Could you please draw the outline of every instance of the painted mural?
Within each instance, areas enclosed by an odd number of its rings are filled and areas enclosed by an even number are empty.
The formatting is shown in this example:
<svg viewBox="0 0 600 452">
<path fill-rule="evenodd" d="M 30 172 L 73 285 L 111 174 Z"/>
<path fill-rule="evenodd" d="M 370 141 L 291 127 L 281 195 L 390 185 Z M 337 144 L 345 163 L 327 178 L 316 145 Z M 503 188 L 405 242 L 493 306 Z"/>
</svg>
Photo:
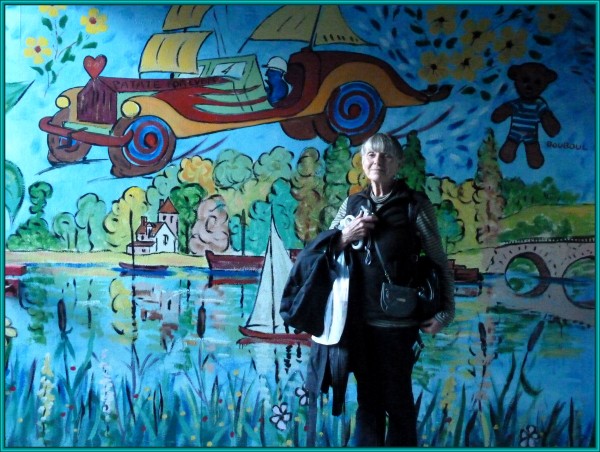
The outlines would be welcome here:
<svg viewBox="0 0 600 452">
<path fill-rule="evenodd" d="M 398 175 L 431 198 L 456 280 L 457 317 L 452 326 L 429 338 L 414 373 L 420 444 L 425 447 L 595 447 L 596 421 L 595 196 L 597 11 L 592 4 L 244 4 L 148 4 L 3 5 L 5 47 L 4 196 L 4 446 L 9 447 L 301 447 L 306 444 L 307 396 L 304 386 L 310 343 L 307 333 L 286 330 L 278 314 L 281 291 L 298 250 L 328 226 L 345 197 L 366 185 L 360 162 L 359 144 L 378 130 L 399 138 L 407 158 Z M 329 394 L 319 397 L 318 447 L 352 446 L 357 395 L 351 380 L 342 416 L 332 416 Z"/>
</svg>

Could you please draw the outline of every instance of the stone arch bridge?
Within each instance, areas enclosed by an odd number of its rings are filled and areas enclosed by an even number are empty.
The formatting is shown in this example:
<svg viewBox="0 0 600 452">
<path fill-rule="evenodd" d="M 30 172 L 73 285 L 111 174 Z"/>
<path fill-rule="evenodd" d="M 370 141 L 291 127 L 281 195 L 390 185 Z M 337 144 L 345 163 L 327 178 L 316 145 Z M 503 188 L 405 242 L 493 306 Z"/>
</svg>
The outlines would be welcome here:
<svg viewBox="0 0 600 452">
<path fill-rule="evenodd" d="M 545 238 L 527 239 L 510 242 L 495 248 L 492 253 L 487 264 L 482 266 L 486 273 L 504 274 L 512 261 L 518 257 L 526 258 L 533 262 L 538 270 L 540 277 L 546 277 L 559 278 L 563 277 L 568 267 L 578 260 L 595 257 L 595 236 L 583 236 L 582 237 L 560 238 Z"/>
</svg>

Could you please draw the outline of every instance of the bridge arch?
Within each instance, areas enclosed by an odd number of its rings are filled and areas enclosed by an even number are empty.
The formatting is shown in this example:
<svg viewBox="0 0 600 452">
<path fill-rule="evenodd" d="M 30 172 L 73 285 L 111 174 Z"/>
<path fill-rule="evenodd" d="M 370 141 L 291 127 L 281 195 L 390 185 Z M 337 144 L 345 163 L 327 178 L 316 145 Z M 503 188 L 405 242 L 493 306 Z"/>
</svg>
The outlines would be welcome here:
<svg viewBox="0 0 600 452">
<path fill-rule="evenodd" d="M 540 276 L 559 278 L 563 277 L 568 267 L 575 262 L 585 258 L 595 258 L 595 236 L 586 236 L 585 237 L 528 239 L 511 242 L 496 247 L 489 258 L 487 265 L 483 265 L 486 273 L 505 274 L 510 263 L 517 257 L 523 257 L 532 261 L 540 272 Z"/>
<path fill-rule="evenodd" d="M 540 279 L 539 283 L 535 287 L 528 291 L 519 295 L 525 296 L 531 296 L 531 297 L 540 295 L 546 291 L 549 285 L 548 279 L 551 275 L 550 271 L 543 258 L 538 254 L 531 252 L 525 252 L 513 256 L 507 264 L 506 269 L 508 270 L 513 262 L 519 258 L 526 259 L 532 262 L 538 272 Z M 508 278 L 508 272 L 505 270 L 505 275 L 506 283 L 512 288 L 511 284 Z"/>
</svg>

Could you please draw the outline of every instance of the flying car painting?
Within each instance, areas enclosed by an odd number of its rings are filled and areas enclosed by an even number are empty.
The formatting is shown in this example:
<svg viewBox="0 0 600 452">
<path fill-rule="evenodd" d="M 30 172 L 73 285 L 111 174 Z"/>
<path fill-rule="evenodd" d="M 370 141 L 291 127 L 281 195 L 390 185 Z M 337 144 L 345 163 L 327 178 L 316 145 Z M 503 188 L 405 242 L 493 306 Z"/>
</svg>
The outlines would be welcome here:
<svg viewBox="0 0 600 452">
<path fill-rule="evenodd" d="M 289 24 L 292 19 L 311 19 L 313 24 L 300 37 L 296 26 L 290 39 L 308 42 L 309 46 L 289 56 L 285 78 L 290 87 L 289 95 L 271 105 L 269 101 L 255 54 L 198 60 L 199 49 L 212 31 L 188 31 L 199 24 L 211 5 L 172 6 L 163 25 L 163 32 L 151 36 L 146 45 L 139 66 L 140 78 L 116 78 L 102 75 L 108 62 L 104 55 L 86 56 L 83 67 L 91 78 L 85 86 L 66 90 L 56 100 L 59 111 L 52 116 L 42 118 L 38 126 L 48 134 L 48 159 L 51 164 L 74 163 L 85 158 L 92 146 L 106 146 L 112 165 L 111 173 L 117 177 L 132 177 L 158 172 L 171 161 L 178 139 L 271 123 L 279 123 L 286 134 L 295 139 L 304 140 L 318 137 L 332 143 L 339 134 L 346 134 L 356 146 L 381 127 L 387 108 L 421 105 L 447 98 L 452 88 L 447 85 L 418 90 L 408 85 L 387 62 L 364 53 L 314 50 L 318 46 L 341 42 L 365 46 L 369 45 L 352 32 L 343 20 L 338 6 L 302 5 L 284 6 L 265 19 L 248 39 L 284 39 L 287 28 L 275 24 Z M 148 73 L 168 74 L 168 78 L 141 78 Z M 335 25 L 335 39 L 321 24 Z M 277 30 L 277 35 L 268 34 L 269 30 Z"/>
</svg>

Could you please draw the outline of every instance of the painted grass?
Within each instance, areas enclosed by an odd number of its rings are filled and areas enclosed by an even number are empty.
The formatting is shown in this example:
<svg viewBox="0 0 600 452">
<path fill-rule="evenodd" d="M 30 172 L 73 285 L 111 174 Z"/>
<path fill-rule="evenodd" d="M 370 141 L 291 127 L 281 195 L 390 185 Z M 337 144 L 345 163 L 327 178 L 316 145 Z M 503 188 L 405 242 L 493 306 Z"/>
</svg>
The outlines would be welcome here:
<svg viewBox="0 0 600 452">
<path fill-rule="evenodd" d="M 246 368 L 231 370 L 221 367 L 216 357 L 200 348 L 176 373 L 163 372 L 159 358 L 151 355 L 139 357 L 133 343 L 127 375 L 116 379 L 108 363 L 93 352 L 94 337 L 90 338 L 87 349 L 77 361 L 76 373 L 65 367 L 65 356 L 75 356 L 66 334 L 53 356 L 48 354 L 43 362 L 21 362 L 16 355 L 8 356 L 5 367 L 5 444 L 9 447 L 303 447 L 306 443 L 307 400 L 303 387 L 304 375 L 297 371 L 274 383 L 256 372 L 256 365 L 251 361 Z M 583 420 L 572 400 L 563 400 L 548 408 L 535 403 L 540 391 L 527 380 L 527 369 L 535 353 L 535 347 L 544 327 L 542 320 L 533 328 L 523 357 L 512 354 L 508 378 L 502 382 L 495 382 L 488 371 L 495 357 L 478 361 L 473 371 L 475 377 L 471 386 L 461 385 L 451 403 L 441 396 L 444 382 L 434 381 L 428 402 L 424 405 L 425 391 L 418 393 L 416 402 L 420 413 L 418 428 L 421 447 L 593 447 L 595 420 Z M 345 412 L 339 417 L 332 416 L 330 399 L 325 393 L 319 400 L 317 447 L 343 447 L 349 444 L 355 425 L 356 402 L 348 399 Z M 482 350 L 472 351 L 472 355 L 485 356 L 485 330 L 480 329 Z M 151 387 L 146 384 L 149 373 L 159 377 Z M 7 356 L 11 353 L 10 342 L 5 350 Z"/>
</svg>

